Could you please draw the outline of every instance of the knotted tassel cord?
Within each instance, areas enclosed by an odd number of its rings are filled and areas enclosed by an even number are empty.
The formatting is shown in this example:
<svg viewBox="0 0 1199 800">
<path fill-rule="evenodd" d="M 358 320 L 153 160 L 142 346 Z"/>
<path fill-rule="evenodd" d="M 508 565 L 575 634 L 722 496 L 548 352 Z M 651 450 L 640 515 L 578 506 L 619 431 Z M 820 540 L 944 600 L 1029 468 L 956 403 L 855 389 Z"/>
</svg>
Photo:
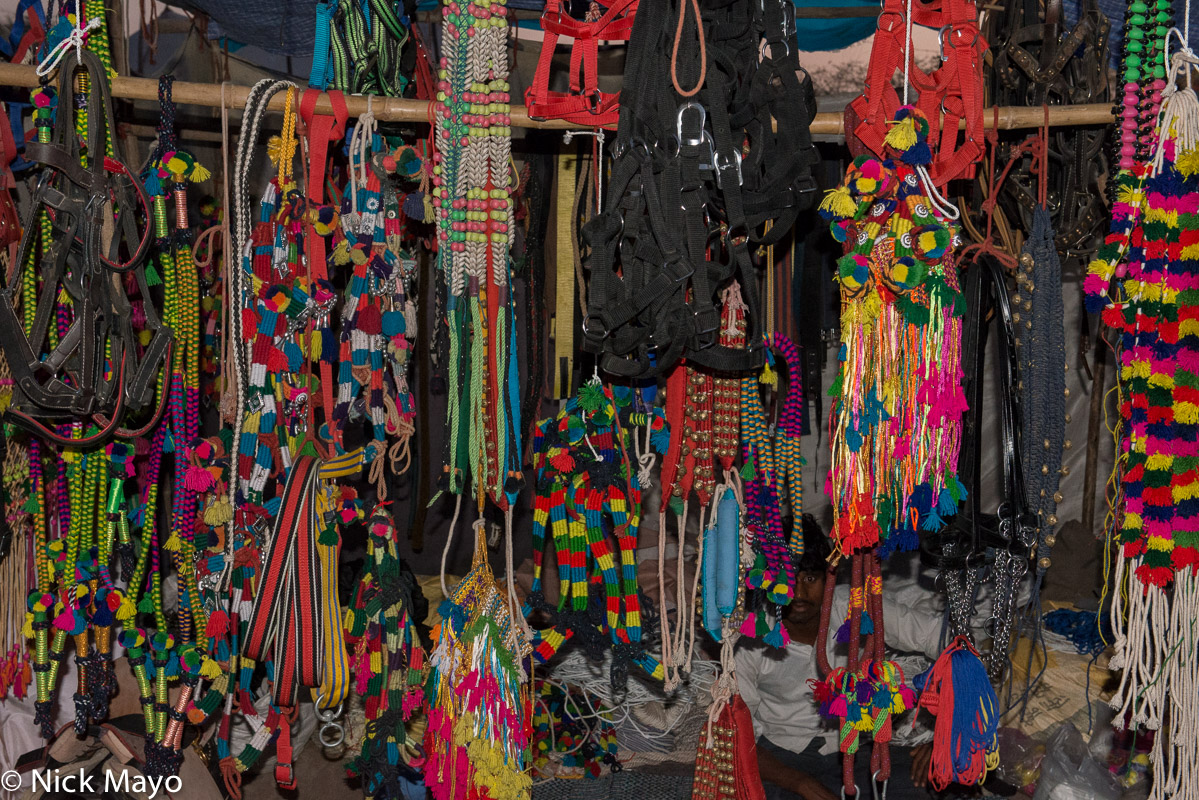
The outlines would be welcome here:
<svg viewBox="0 0 1199 800">
<path fill-rule="evenodd" d="M 824 681 L 815 686 L 823 713 L 840 721 L 845 793 L 854 791 L 853 758 L 863 733 L 873 734 L 872 770 L 884 781 L 889 775 L 890 716 L 911 707 L 910 694 L 897 667 L 882 659 L 883 629 L 879 559 L 892 552 L 917 547 L 919 531 L 938 531 L 966 494 L 956 472 L 965 400 L 962 393 L 961 342 L 964 307 L 952 250 L 958 243 L 956 227 L 926 195 L 921 167 L 930 161 L 929 122 L 916 107 L 900 107 L 885 140 L 887 158 L 856 157 L 841 185 L 827 193 L 819 208 L 846 254 L 837 262 L 842 302 L 840 372 L 830 392 L 838 398 L 829 425 L 833 460 L 825 489 L 833 503 L 835 556 L 850 555 L 853 563 L 849 615 L 844 635 L 850 646 L 849 666 L 831 670 L 821 655 Z M 831 610 L 831 594 L 825 594 L 819 648 L 823 648 Z M 867 650 L 859 659 L 859 636 L 869 634 Z"/>
<path fill-rule="evenodd" d="M 1195 139 L 1197 102 L 1191 87 L 1178 86 L 1179 72 L 1191 70 L 1195 57 L 1184 49 L 1164 64 L 1164 37 L 1154 38 L 1153 81 L 1143 80 L 1143 41 L 1132 47 L 1132 33 L 1148 27 L 1148 8 L 1139 3 L 1130 16 L 1126 59 L 1123 140 L 1111 229 L 1084 282 L 1088 312 L 1100 312 L 1105 323 L 1120 333 L 1117 345 L 1121 426 L 1117 454 L 1120 486 L 1110 500 L 1120 548 L 1112 585 L 1111 622 L 1116 641 L 1111 666 L 1123 672 L 1111 704 L 1125 723 L 1157 730 L 1168 720 L 1168 727 L 1155 736 L 1151 756 L 1155 775 L 1150 798 L 1195 797 L 1199 771 L 1194 754 L 1199 708 L 1181 693 L 1193 692 L 1195 668 L 1194 582 L 1199 560 L 1199 510 L 1195 472 L 1198 417 L 1193 413 L 1195 389 L 1199 387 L 1195 319 L 1199 319 L 1194 242 L 1199 226 L 1199 155 Z"/>
</svg>

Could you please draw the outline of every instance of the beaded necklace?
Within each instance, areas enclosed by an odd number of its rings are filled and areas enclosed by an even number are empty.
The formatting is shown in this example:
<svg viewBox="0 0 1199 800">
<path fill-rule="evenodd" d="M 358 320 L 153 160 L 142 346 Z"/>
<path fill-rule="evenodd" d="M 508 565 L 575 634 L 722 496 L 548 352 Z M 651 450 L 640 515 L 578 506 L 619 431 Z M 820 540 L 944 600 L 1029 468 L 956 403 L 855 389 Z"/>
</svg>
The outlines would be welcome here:
<svg viewBox="0 0 1199 800">
<path fill-rule="evenodd" d="M 515 325 L 511 294 L 508 249 L 514 216 L 510 193 L 510 135 L 506 5 L 500 2 L 462 6 L 446 1 L 443 10 L 443 55 L 440 63 L 435 132 L 434 205 L 436 209 L 438 237 L 437 263 L 446 285 L 449 341 L 446 464 L 441 489 L 462 495 L 471 478 L 480 514 L 487 497 L 505 510 L 520 487 L 519 454 L 514 440 L 520 428 L 519 407 L 513 396 L 518 390 L 516 357 L 513 348 Z"/>
</svg>

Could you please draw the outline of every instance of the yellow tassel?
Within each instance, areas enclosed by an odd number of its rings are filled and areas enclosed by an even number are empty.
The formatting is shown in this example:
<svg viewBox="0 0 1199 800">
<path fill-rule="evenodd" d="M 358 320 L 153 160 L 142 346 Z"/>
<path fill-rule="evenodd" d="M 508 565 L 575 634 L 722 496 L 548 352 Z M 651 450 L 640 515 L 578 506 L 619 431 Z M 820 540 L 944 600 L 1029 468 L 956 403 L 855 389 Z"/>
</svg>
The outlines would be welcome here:
<svg viewBox="0 0 1199 800">
<path fill-rule="evenodd" d="M 1175 167 L 1184 177 L 1189 177 L 1199 171 L 1199 150 L 1192 149 L 1184 152 L 1177 157 L 1175 161 Z"/>
<path fill-rule="evenodd" d="M 773 388 L 777 388 L 777 375 L 771 367 L 768 361 L 764 365 L 759 378 L 759 383 Z"/>
<path fill-rule="evenodd" d="M 428 222 L 433 220 L 435 215 L 435 211 L 432 203 L 430 194 L 426 192 L 423 197 L 422 203 L 424 215 L 424 220 Z"/>
<path fill-rule="evenodd" d="M 208 525 L 214 527 L 226 524 L 232 519 L 232 507 L 227 496 L 222 496 L 211 504 L 204 512 L 204 522 Z"/>
<path fill-rule="evenodd" d="M 892 124 L 885 138 L 884 143 L 898 151 L 905 152 L 917 143 L 917 136 L 913 117 L 909 116 L 903 120 Z"/>
<path fill-rule="evenodd" d="M 827 191 L 819 206 L 819 210 L 829 212 L 834 216 L 841 218 L 851 217 L 856 213 L 857 207 L 850 194 L 848 187 L 843 185 Z"/>
<path fill-rule="evenodd" d="M 1118 189 L 1117 196 L 1117 202 L 1135 206 L 1139 205 L 1143 198 L 1143 194 L 1139 188 L 1131 186 L 1122 186 Z"/>
<path fill-rule="evenodd" d="M 115 614 L 116 618 L 122 622 L 130 619 L 134 617 L 136 613 L 136 607 L 127 594 L 121 596 L 121 602 Z"/>
<path fill-rule="evenodd" d="M 199 162 L 195 162 L 190 177 L 190 181 L 197 183 L 207 180 L 211 177 L 211 172 L 201 164 Z"/>
<path fill-rule="evenodd" d="M 21 630 L 22 636 L 25 639 L 34 639 L 34 632 L 32 627 L 33 615 L 31 612 L 26 612 L 24 623 Z"/>
<path fill-rule="evenodd" d="M 167 551 L 176 552 L 180 550 L 182 544 L 177 534 L 173 532 L 163 546 Z"/>
<path fill-rule="evenodd" d="M 218 663 L 211 658 L 205 657 L 201 663 L 200 674 L 204 679 L 214 680 L 221 676 L 221 669 Z"/>
</svg>

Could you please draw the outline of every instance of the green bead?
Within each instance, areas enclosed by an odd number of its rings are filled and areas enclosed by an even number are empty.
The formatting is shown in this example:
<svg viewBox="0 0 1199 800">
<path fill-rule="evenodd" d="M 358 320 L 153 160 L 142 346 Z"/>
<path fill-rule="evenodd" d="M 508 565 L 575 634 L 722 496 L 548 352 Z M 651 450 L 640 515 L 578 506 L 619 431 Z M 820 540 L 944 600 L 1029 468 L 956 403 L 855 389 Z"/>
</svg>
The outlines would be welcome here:
<svg viewBox="0 0 1199 800">
<path fill-rule="evenodd" d="M 1138 53 L 1142 52 L 1143 46 L 1142 42 L 1134 41 L 1130 41 L 1126 46 L 1128 51 L 1131 53 Z"/>
<path fill-rule="evenodd" d="M 1129 38 L 1135 40 L 1140 40 L 1144 38 L 1145 34 L 1141 29 L 1137 28 L 1131 28 L 1128 34 Z"/>
<path fill-rule="evenodd" d="M 1134 54 L 1128 56 L 1126 60 L 1126 65 L 1129 67 L 1138 67 L 1142 64 L 1140 56 Z"/>
<path fill-rule="evenodd" d="M 1141 74 L 1139 70 L 1135 69 L 1127 69 L 1124 73 L 1124 82 L 1136 82 L 1140 80 Z"/>
<path fill-rule="evenodd" d="M 1146 24 L 1146 19 L 1143 15 L 1135 14 L 1129 20 L 1129 26 L 1140 26 Z"/>
<path fill-rule="evenodd" d="M 1154 77 L 1158 79 L 1165 79 L 1165 68 L 1159 65 L 1159 66 L 1154 67 L 1153 72 Z"/>
</svg>

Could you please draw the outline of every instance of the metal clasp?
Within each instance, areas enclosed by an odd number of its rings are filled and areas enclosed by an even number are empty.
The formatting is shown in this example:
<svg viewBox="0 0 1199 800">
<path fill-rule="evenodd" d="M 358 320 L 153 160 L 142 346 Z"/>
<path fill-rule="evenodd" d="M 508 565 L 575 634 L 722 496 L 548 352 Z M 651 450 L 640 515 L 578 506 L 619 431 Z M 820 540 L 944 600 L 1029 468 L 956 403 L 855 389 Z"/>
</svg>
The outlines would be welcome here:
<svg viewBox="0 0 1199 800">
<path fill-rule="evenodd" d="M 678 108 L 676 119 L 676 134 L 680 145 L 697 146 L 701 145 L 705 139 L 706 109 L 699 103 L 689 100 Z M 689 111 L 698 112 L 699 117 L 698 136 L 691 138 L 685 137 L 683 132 L 685 115 Z"/>
<path fill-rule="evenodd" d="M 320 694 L 316 702 L 316 715 L 321 724 L 318 734 L 318 738 L 323 746 L 327 748 L 335 748 L 341 745 L 345 739 L 345 730 L 339 719 L 342 715 L 344 703 L 340 703 L 332 709 L 323 709 L 319 706 L 324 694 Z"/>
</svg>

